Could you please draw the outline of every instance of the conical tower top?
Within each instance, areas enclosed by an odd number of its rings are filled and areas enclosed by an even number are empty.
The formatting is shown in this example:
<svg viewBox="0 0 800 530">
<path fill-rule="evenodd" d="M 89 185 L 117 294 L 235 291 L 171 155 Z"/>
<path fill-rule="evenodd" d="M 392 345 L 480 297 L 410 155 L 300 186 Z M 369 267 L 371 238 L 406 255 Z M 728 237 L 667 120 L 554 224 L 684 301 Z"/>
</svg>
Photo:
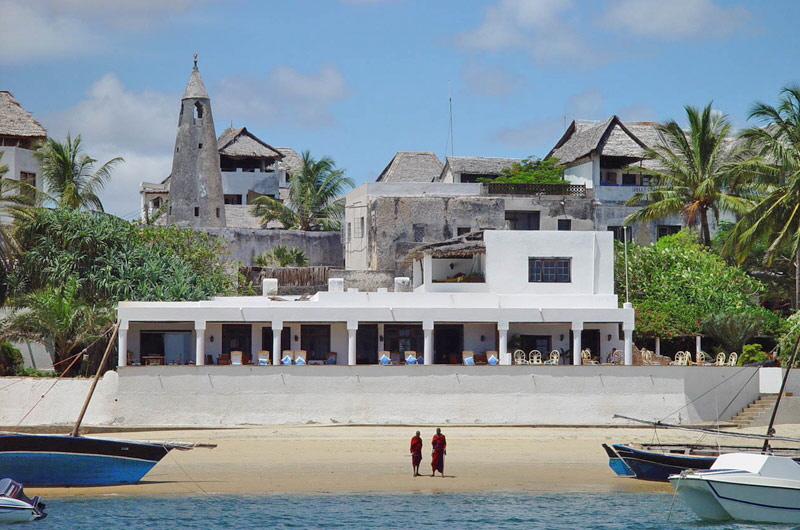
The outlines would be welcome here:
<svg viewBox="0 0 800 530">
<path fill-rule="evenodd" d="M 188 99 L 192 98 L 197 99 L 209 99 L 209 97 L 205 87 L 201 76 L 197 67 L 197 54 L 194 54 L 194 64 L 182 99 Z"/>
</svg>

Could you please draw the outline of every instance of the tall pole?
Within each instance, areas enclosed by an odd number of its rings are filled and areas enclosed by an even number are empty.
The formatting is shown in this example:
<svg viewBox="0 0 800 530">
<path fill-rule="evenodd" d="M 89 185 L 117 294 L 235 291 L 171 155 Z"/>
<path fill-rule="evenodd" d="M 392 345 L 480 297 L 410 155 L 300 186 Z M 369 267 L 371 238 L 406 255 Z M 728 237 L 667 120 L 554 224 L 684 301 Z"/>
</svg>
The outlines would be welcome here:
<svg viewBox="0 0 800 530">
<path fill-rule="evenodd" d="M 86 412 L 96 386 L 102 371 L 107 361 L 109 353 L 116 337 L 120 325 L 120 321 L 117 321 L 114 325 L 112 333 L 105 351 L 96 373 L 89 391 L 74 427 L 70 435 L 72 437 L 77 437 L 79 434 L 79 429 L 84 416 Z"/>
<path fill-rule="evenodd" d="M 770 437 L 774 435 L 775 433 L 773 426 L 777 415 L 778 407 L 786 385 L 790 371 L 795 363 L 800 342 L 800 333 L 794 343 L 792 354 L 784 375 L 778 396 L 775 403 L 767 430 L 766 435 L 762 449 L 762 453 L 766 453 L 769 449 L 769 445 Z"/>
<path fill-rule="evenodd" d="M 623 225 L 624 252 L 625 272 L 625 282 L 626 300 L 627 304 L 629 300 L 628 261 L 627 242 L 628 239 L 627 234 L 628 225 Z"/>
<path fill-rule="evenodd" d="M 448 84 L 449 111 L 450 113 L 450 138 L 451 152 L 451 156 L 454 156 L 454 140 L 453 121 L 452 98 L 450 84 Z"/>
</svg>

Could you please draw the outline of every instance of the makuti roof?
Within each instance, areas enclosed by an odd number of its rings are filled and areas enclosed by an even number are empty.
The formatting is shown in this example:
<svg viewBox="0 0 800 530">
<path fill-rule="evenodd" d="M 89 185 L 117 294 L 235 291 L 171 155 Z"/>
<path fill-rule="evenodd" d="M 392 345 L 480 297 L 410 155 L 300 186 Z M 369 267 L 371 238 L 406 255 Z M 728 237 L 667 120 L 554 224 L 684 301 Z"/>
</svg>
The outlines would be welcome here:
<svg viewBox="0 0 800 530">
<path fill-rule="evenodd" d="M 438 178 L 443 168 L 443 164 L 433 152 L 397 152 L 390 162 L 377 178 L 375 182 L 431 182 Z"/>
<path fill-rule="evenodd" d="M 615 115 L 600 122 L 580 121 L 573 121 L 567 129 L 564 134 L 547 156 L 558 158 L 561 164 L 567 164 L 584 157 L 594 152 L 606 156 L 613 156 L 640 159 L 644 157 L 644 149 L 649 146 L 655 145 L 658 141 L 657 123 L 645 122 L 624 123 Z"/>
<path fill-rule="evenodd" d="M 291 174 L 297 174 L 302 171 L 303 159 L 294 149 L 286 147 L 276 147 L 275 149 L 283 155 L 282 164 L 288 169 Z"/>
<path fill-rule="evenodd" d="M 218 143 L 219 154 L 234 158 L 255 158 L 279 160 L 283 158 L 283 154 L 271 146 L 261 140 L 251 133 L 244 127 L 236 129 L 228 128 L 219 136 L 217 143 Z"/>
<path fill-rule="evenodd" d="M 47 134 L 45 129 L 18 103 L 10 92 L 6 91 L 0 91 L 0 136 L 11 136 L 31 138 L 46 138 Z"/>
<path fill-rule="evenodd" d="M 521 161 L 520 159 L 516 158 L 482 157 L 452 157 L 446 157 L 446 164 L 453 174 L 475 174 L 498 175 L 504 170 Z"/>
<path fill-rule="evenodd" d="M 471 257 L 476 254 L 482 254 L 486 252 L 485 245 L 483 238 L 483 231 L 476 231 L 442 241 L 423 245 L 415 247 L 408 252 L 403 261 L 407 264 L 426 255 L 430 255 L 434 258 L 438 259 L 443 258 L 455 259 Z"/>
</svg>

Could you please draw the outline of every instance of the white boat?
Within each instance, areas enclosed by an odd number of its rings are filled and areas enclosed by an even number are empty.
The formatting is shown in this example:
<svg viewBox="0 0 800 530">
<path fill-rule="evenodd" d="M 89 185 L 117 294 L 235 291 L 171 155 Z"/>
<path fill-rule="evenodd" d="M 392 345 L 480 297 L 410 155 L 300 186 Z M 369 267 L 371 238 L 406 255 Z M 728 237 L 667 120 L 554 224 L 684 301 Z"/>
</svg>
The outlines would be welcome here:
<svg viewBox="0 0 800 530">
<path fill-rule="evenodd" d="M 669 481 L 681 497 L 699 517 L 713 521 L 735 520 L 739 521 L 800 524 L 800 465 L 791 458 L 764 454 L 740 453 L 721 454 L 709 470 L 689 470 L 670 476 Z"/>
<path fill-rule="evenodd" d="M 36 496 L 29 498 L 25 495 L 21 484 L 7 478 L 0 480 L 0 523 L 13 523 L 28 522 L 41 519 L 47 515 L 44 512 L 45 504 L 41 502 L 40 497 Z"/>
</svg>

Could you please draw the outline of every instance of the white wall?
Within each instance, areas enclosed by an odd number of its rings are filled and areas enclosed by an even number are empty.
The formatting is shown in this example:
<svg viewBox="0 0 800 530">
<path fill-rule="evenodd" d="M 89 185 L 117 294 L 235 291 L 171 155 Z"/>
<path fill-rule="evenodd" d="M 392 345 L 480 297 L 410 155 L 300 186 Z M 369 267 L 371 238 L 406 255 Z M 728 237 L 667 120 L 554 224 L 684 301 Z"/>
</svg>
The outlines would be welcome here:
<svg viewBox="0 0 800 530">
<path fill-rule="evenodd" d="M 594 187 L 594 178 L 593 178 L 595 166 L 597 166 L 597 170 L 599 171 L 599 163 L 592 160 L 587 160 L 584 162 L 564 169 L 564 178 L 574 184 L 584 184 L 588 190 Z"/>
</svg>

